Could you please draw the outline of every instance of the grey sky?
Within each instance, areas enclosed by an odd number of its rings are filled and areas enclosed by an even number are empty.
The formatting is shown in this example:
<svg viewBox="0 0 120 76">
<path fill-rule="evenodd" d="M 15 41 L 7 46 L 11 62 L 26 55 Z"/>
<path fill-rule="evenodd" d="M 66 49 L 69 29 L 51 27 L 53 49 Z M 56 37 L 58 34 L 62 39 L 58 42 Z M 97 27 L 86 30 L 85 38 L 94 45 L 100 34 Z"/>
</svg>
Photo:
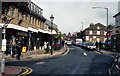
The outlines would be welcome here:
<svg viewBox="0 0 120 76">
<path fill-rule="evenodd" d="M 82 29 L 81 22 L 83 22 L 84 28 L 84 29 L 88 27 L 91 22 L 94 23 L 98 23 L 98 22 L 103 24 L 106 25 L 106 11 L 105 9 L 101 9 L 97 8 L 98 9 L 92 9 L 93 6 L 102 7 L 107 7 L 109 10 L 109 24 L 113 24 L 113 26 L 115 22 L 113 16 L 114 15 L 118 12 L 118 0 L 110 0 L 110 2 L 107 0 L 107 3 L 105 0 L 101 0 L 101 2 L 99 2 L 100 0 L 71 0 L 67 1 L 69 0 L 39 0 L 41 1 L 36 0 L 32 0 L 33 2 L 43 9 L 43 14 L 45 18 L 49 19 L 50 15 L 53 14 L 55 18 L 54 21 L 54 23 L 58 25 L 59 30 L 63 32 L 61 33 L 66 33 L 70 32 L 72 33 L 77 31 L 77 32 L 81 30 Z"/>
</svg>

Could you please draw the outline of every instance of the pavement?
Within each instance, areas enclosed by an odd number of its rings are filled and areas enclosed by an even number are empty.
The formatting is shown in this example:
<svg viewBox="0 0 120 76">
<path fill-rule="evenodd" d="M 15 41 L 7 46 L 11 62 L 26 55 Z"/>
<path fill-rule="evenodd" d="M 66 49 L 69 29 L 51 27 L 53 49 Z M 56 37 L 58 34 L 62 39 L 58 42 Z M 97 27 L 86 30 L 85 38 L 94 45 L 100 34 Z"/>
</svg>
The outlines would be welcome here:
<svg viewBox="0 0 120 76">
<path fill-rule="evenodd" d="M 14 57 L 15 58 L 10 57 L 12 56 L 10 55 L 5 56 L 5 60 L 6 62 L 19 61 L 26 61 L 35 60 L 39 60 L 53 58 L 61 56 L 65 53 L 66 53 L 66 46 L 61 49 L 62 50 L 53 51 L 53 55 L 50 54 L 52 53 L 46 53 L 48 54 L 42 53 L 42 54 L 38 51 L 31 51 L 30 54 L 29 58 L 27 53 L 22 53 L 20 60 L 18 60 Z M 0 76 L 8 76 L 6 75 L 11 76 L 16 75 L 20 73 L 21 72 L 21 68 L 20 67 L 10 66 L 5 66 L 5 74 L 1 75 L 3 74 L 0 73 Z M 2 56 L 1 58 L 2 54 L 0 52 L 0 59 L 2 59 Z M 0 72 L 1 72 L 1 66 L 0 68 Z M 42 49 L 42 51 L 43 51 L 43 50 Z"/>
<path fill-rule="evenodd" d="M 95 53 L 96 52 L 100 54 L 111 55 L 113 57 L 118 54 L 120 54 L 120 52 L 117 52 L 113 51 L 115 52 L 110 51 L 102 50 L 104 49 L 98 50 L 96 49 Z"/>
</svg>

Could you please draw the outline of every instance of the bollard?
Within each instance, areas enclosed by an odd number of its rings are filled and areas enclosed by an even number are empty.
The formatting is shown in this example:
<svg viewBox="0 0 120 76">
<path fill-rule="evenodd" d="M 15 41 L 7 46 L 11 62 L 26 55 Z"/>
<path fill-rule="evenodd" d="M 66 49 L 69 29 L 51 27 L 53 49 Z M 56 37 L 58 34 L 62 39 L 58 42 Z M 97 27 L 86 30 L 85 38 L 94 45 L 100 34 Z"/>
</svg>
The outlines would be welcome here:
<svg viewBox="0 0 120 76">
<path fill-rule="evenodd" d="M 4 74 L 5 70 L 5 59 L 3 57 L 1 64 L 1 73 Z"/>
</svg>

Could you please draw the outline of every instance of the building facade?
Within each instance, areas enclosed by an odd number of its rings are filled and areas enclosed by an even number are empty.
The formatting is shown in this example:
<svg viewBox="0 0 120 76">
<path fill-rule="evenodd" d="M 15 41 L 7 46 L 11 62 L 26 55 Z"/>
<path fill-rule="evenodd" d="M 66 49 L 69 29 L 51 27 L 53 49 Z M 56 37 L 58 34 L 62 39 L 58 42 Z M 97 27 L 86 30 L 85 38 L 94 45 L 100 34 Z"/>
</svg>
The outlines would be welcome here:
<svg viewBox="0 0 120 76">
<path fill-rule="evenodd" d="M 0 26 L 2 27 L 7 23 L 6 35 L 7 43 L 9 44 L 12 39 L 12 37 L 18 38 L 22 38 L 24 43 L 24 46 L 28 46 L 29 39 L 30 37 L 30 43 L 31 49 L 35 49 L 41 47 L 39 46 L 44 46 L 44 42 L 48 42 L 50 41 L 51 33 L 48 29 L 47 31 L 45 26 L 46 18 L 44 18 L 43 13 L 43 9 L 42 9 L 38 6 L 32 2 L 31 1 L 29 2 L 2 2 L 2 15 L 0 21 Z"/>
<path fill-rule="evenodd" d="M 90 26 L 91 27 L 86 28 L 83 32 L 83 41 L 88 42 L 90 42 L 95 43 L 96 41 L 99 42 L 101 42 L 99 41 L 103 42 L 107 39 L 106 34 L 106 30 L 107 28 L 103 25 L 99 23 L 95 24 L 91 23 Z"/>
<path fill-rule="evenodd" d="M 120 1 L 118 4 L 118 13 L 113 16 L 115 19 L 115 27 L 113 31 L 112 29 L 112 38 L 111 36 L 112 47 L 114 51 L 120 51 L 120 46 L 119 48 L 120 44 Z"/>
</svg>

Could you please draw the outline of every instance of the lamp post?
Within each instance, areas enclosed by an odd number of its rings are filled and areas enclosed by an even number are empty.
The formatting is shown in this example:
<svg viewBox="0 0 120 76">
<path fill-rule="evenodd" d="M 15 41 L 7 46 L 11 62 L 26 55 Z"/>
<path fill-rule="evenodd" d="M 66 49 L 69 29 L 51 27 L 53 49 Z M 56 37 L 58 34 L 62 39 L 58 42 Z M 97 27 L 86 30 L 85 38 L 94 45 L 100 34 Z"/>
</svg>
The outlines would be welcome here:
<svg viewBox="0 0 120 76">
<path fill-rule="evenodd" d="M 53 22 L 54 18 L 52 13 L 50 18 L 51 22 L 51 56 L 53 53 L 53 33 L 52 35 L 53 27 Z"/>
<path fill-rule="evenodd" d="M 3 31 L 2 32 L 4 35 L 2 42 L 2 55 L 1 68 L 1 73 L 4 74 L 5 70 L 5 57 L 6 45 L 6 29 L 8 25 L 14 18 L 12 18 L 8 20 L 7 21 L 7 17 L 4 17 L 5 21 L 4 19 L 5 23 L 3 27 Z"/>
<path fill-rule="evenodd" d="M 93 9 L 97 8 L 106 9 L 107 11 L 107 34 L 108 32 L 108 8 L 104 7 L 93 7 Z M 108 44 L 108 35 L 107 37 L 107 46 Z"/>
<path fill-rule="evenodd" d="M 59 32 L 60 36 L 60 50 L 62 47 L 61 36 L 61 32 Z"/>
</svg>

